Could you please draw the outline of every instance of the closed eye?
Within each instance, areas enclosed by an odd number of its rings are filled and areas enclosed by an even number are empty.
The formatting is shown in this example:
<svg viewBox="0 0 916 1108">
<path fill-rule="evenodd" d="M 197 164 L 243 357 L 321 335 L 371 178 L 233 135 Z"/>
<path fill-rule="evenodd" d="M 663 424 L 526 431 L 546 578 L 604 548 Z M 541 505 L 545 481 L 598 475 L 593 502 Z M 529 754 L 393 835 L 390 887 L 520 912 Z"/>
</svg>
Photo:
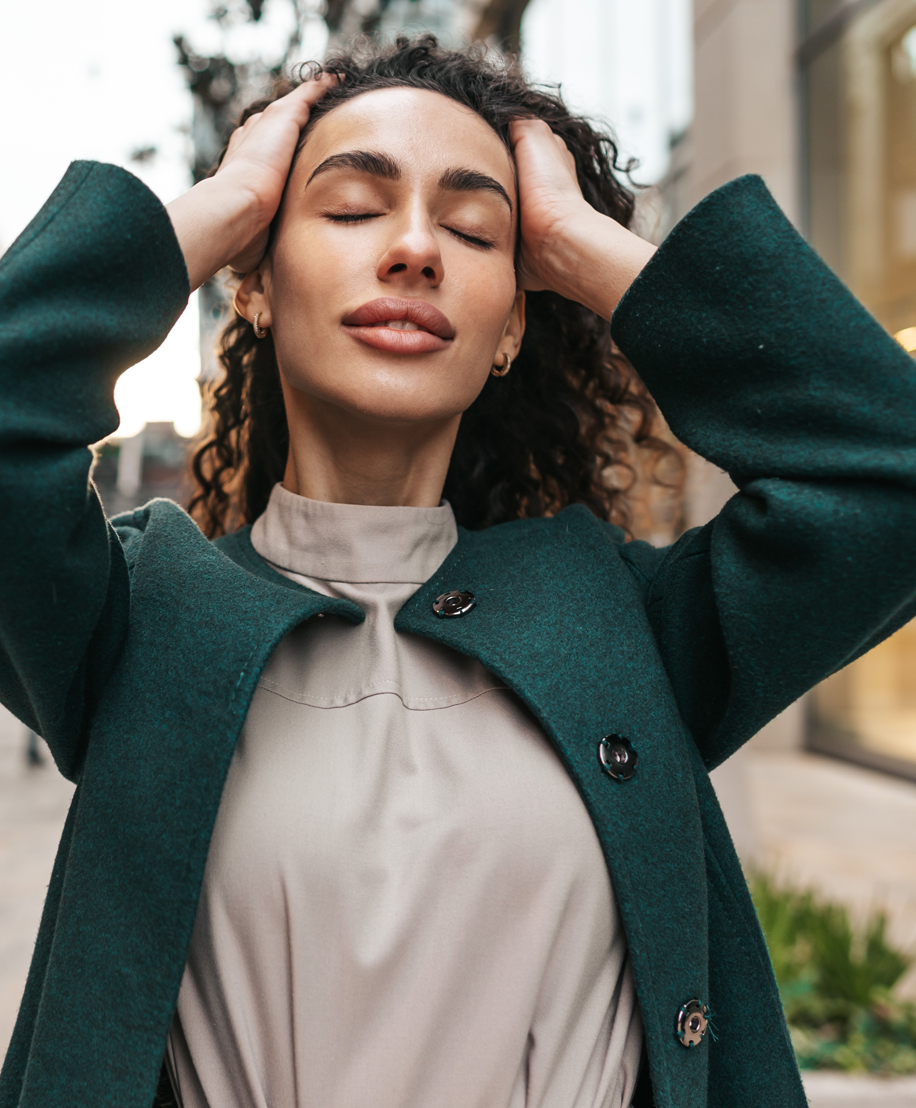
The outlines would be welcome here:
<svg viewBox="0 0 916 1108">
<path fill-rule="evenodd" d="M 444 228 L 461 240 L 489 250 L 495 244 L 491 241 L 479 238 L 460 231 L 454 228 Z"/>
<path fill-rule="evenodd" d="M 365 213 L 327 213 L 326 216 L 330 221 L 341 223 L 352 223 L 365 221 L 377 217 L 383 213 L 371 212 Z"/>
<path fill-rule="evenodd" d="M 358 223 L 380 217 L 384 213 L 378 212 L 339 212 L 337 213 L 325 213 L 325 217 L 330 221 L 338 223 Z M 460 240 L 464 241 L 484 249 L 490 249 L 495 245 L 492 241 L 480 238 L 450 227 L 444 228 Z"/>
</svg>

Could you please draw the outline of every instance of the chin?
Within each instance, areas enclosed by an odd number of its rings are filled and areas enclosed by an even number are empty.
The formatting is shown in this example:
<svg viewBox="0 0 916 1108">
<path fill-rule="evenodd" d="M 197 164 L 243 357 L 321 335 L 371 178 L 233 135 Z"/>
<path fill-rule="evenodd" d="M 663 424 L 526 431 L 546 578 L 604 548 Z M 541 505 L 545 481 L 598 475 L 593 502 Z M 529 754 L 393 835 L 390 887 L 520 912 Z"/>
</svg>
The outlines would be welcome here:
<svg viewBox="0 0 916 1108">
<path fill-rule="evenodd" d="M 469 383 L 471 387 L 455 389 L 454 382 L 444 381 L 441 373 L 431 375 L 417 364 L 394 368 L 387 364 L 383 369 L 351 375 L 347 380 L 329 380 L 287 381 L 294 391 L 303 396 L 307 405 L 310 397 L 320 406 L 329 405 L 358 419 L 401 424 L 441 422 L 460 416 L 474 401 L 485 381 Z"/>
<path fill-rule="evenodd" d="M 459 417 L 474 401 L 479 390 L 455 392 L 441 387 L 439 382 L 417 381 L 415 371 L 408 373 L 386 373 L 380 378 L 371 374 L 359 381 L 329 382 L 322 388 L 318 382 L 289 383 L 310 408 L 309 399 L 320 408 L 332 407 L 357 419 L 383 423 L 437 423 Z"/>
<path fill-rule="evenodd" d="M 349 395 L 341 395 L 329 399 L 335 406 L 359 419 L 402 424 L 417 424 L 446 421 L 459 416 L 473 401 L 473 397 L 463 404 L 457 400 L 451 403 L 440 395 L 431 395 L 428 391 L 376 389 Z"/>
</svg>

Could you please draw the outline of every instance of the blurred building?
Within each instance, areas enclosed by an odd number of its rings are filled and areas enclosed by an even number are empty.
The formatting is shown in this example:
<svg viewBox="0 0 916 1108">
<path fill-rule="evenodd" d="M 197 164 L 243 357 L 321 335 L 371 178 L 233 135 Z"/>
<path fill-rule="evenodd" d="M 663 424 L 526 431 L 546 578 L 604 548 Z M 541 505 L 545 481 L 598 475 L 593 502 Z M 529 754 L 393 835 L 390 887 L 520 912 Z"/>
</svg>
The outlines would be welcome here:
<svg viewBox="0 0 916 1108">
<path fill-rule="evenodd" d="M 157 497 L 165 497 L 184 503 L 187 498 L 188 482 L 187 473 L 189 440 L 180 436 L 171 422 L 149 422 L 138 434 L 117 440 L 106 440 L 97 449 L 97 458 L 93 471 L 93 479 L 109 517 L 128 511 Z"/>
<path fill-rule="evenodd" d="M 695 116 L 688 133 L 675 143 L 664 189 L 668 226 L 711 190 L 742 173 L 760 173 L 790 219 L 875 316 L 907 349 L 916 352 L 916 0 L 694 0 Z M 916 625 L 911 625 L 816 689 L 804 711 L 797 707 L 772 729 L 768 742 L 780 746 L 804 745 L 916 779 Z M 689 524 L 705 522 L 734 490 L 725 475 L 698 461 L 692 474 L 687 512 Z"/>
<path fill-rule="evenodd" d="M 573 109 L 608 122 L 616 135 L 624 160 L 634 156 L 640 163 L 633 176 L 641 183 L 655 183 L 668 169 L 671 147 L 689 124 L 693 108 L 691 0 L 543 0 L 529 0 L 521 24 L 522 61 L 529 76 L 538 81 L 561 84 L 563 97 Z"/>
</svg>

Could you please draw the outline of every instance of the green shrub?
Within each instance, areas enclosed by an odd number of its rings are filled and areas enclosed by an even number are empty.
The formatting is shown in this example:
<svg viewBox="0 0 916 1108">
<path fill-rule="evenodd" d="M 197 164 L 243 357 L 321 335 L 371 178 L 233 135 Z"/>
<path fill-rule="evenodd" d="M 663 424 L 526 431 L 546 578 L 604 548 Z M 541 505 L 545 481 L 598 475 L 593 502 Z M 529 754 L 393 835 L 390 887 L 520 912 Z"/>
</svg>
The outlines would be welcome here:
<svg viewBox="0 0 916 1108">
<path fill-rule="evenodd" d="M 883 913 L 874 914 L 861 928 L 854 928 L 845 907 L 822 899 L 812 891 L 781 886 L 765 875 L 755 874 L 750 881 L 751 892 L 767 942 L 799 1063 L 803 1067 L 891 1073 L 916 1073 L 916 1005 L 895 998 L 893 990 L 914 959 L 891 946 L 886 937 L 887 920 Z"/>
</svg>

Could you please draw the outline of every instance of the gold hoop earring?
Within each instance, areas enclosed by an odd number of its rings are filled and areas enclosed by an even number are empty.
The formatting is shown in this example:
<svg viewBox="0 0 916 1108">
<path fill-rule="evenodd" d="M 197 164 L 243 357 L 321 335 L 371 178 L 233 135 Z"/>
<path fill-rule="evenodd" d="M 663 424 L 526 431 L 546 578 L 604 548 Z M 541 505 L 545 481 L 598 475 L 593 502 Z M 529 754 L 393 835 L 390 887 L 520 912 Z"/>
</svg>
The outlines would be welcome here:
<svg viewBox="0 0 916 1108">
<path fill-rule="evenodd" d="M 268 329 L 262 329 L 259 325 L 259 321 L 262 313 L 256 311 L 253 322 L 253 328 L 255 336 L 259 339 L 263 339 L 267 337 Z"/>
<path fill-rule="evenodd" d="M 512 361 L 508 354 L 506 352 L 504 365 L 500 368 L 495 365 L 491 366 L 491 375 L 497 377 L 505 377 L 509 372 L 511 367 Z"/>
</svg>

